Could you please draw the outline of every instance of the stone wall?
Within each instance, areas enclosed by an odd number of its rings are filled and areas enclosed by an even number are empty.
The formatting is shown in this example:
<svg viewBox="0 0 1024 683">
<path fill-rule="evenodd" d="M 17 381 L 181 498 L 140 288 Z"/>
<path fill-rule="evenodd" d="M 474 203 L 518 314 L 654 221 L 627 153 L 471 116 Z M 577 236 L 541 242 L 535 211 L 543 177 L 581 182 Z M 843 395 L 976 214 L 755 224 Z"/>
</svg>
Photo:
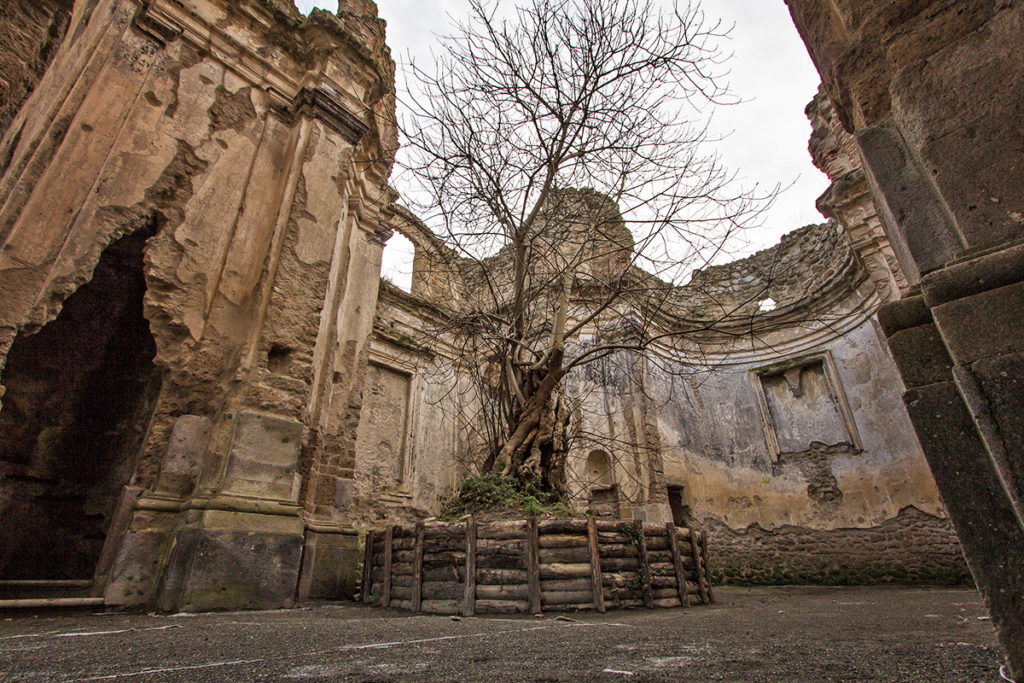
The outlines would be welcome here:
<svg viewBox="0 0 1024 683">
<path fill-rule="evenodd" d="M 925 514 L 913 507 L 909 507 L 875 527 L 822 529 L 787 525 L 768 530 L 756 524 L 743 529 L 734 529 L 713 519 L 705 522 L 710 539 L 710 571 L 713 581 L 737 584 L 799 584 L 850 585 L 907 584 L 950 585 L 972 582 L 949 519 Z"/>
<path fill-rule="evenodd" d="M 152 338 L 161 383 L 137 422 L 139 439 L 103 461 L 117 464 L 116 503 L 107 507 L 92 559 L 74 570 L 90 574 L 109 605 L 194 609 L 287 606 L 298 596 L 338 597 L 354 589 L 357 536 L 345 506 L 337 504 L 354 477 L 355 443 L 383 243 L 393 194 L 386 185 L 397 137 L 392 123 L 394 68 L 373 3 L 351 0 L 336 15 L 318 10 L 305 19 L 290 2 L 203 0 L 78 0 L 73 6 L 66 38 L 0 143 L 4 165 L 0 185 L 0 382 L 9 387 L 0 411 L 3 421 L 19 410 L 19 350 L 30 338 L 49 339 L 63 309 L 97 277 L 101 252 L 124 236 L 145 231 L 138 302 Z M 29 538 L 29 527 L 16 532 L 45 561 L 60 550 L 52 534 Z M 5 469 L 0 491 L 17 505 L 28 504 L 17 474 Z M 57 341 L 45 353 L 60 354 L 74 339 Z M 96 382 L 90 390 L 122 391 Z"/>
<path fill-rule="evenodd" d="M 1024 438 L 1024 334 L 1024 248 L 1020 243 L 1024 226 L 1024 175 L 1021 170 L 1024 130 L 1020 125 L 1024 93 L 1024 6 L 1016 0 L 928 0 L 900 4 L 883 0 L 786 0 L 842 127 L 853 136 L 884 230 L 908 282 L 921 288 L 882 308 L 879 316 L 908 391 L 903 397 L 976 581 L 983 592 L 1007 652 L 1011 678 L 1024 677 Z"/>
</svg>

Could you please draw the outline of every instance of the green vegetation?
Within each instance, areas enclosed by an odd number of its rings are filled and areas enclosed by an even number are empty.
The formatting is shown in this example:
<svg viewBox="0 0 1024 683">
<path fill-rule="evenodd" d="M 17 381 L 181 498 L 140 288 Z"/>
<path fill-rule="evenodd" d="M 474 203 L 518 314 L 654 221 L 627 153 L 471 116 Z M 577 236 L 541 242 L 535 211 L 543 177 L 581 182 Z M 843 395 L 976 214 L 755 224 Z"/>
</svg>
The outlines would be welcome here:
<svg viewBox="0 0 1024 683">
<path fill-rule="evenodd" d="M 577 515 L 570 507 L 559 501 L 557 495 L 543 491 L 529 481 L 520 481 L 513 477 L 497 474 L 470 476 L 463 480 L 456 494 L 442 501 L 440 514 L 442 518 L 454 518 L 467 514 L 479 514 L 501 516 L 527 516 L 531 515 L 565 517 L 572 517 Z"/>
</svg>

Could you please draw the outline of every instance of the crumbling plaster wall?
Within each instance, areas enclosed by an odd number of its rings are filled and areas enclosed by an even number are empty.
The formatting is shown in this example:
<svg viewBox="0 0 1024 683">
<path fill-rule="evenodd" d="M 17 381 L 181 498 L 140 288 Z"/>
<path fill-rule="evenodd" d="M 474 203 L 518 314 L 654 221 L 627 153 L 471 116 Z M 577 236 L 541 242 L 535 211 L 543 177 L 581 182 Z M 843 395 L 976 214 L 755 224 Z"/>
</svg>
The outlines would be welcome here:
<svg viewBox="0 0 1024 683">
<path fill-rule="evenodd" d="M 338 479 L 352 478 L 362 376 L 365 370 L 390 193 L 385 184 L 397 138 L 391 123 L 394 70 L 372 2 L 343 3 L 338 17 L 321 11 L 305 19 L 287 2 L 81 0 L 75 4 L 67 40 L 0 144 L 6 165 L 0 186 L 0 357 L 17 334 L 33 332 L 55 317 L 66 297 L 89 278 L 103 248 L 114 239 L 145 226 L 157 232 L 146 245 L 146 316 L 155 340 L 164 382 L 110 543 L 113 549 L 97 569 L 109 603 L 193 609 L 290 604 L 294 596 L 344 593 L 354 581 L 355 531 L 334 503 Z"/>
<path fill-rule="evenodd" d="M 442 341 L 426 332 L 432 318 L 430 305 L 382 280 L 369 362 L 375 365 L 376 385 L 366 384 L 358 434 L 356 471 L 352 508 L 353 522 L 377 529 L 382 523 L 414 521 L 438 512 L 440 499 L 453 493 L 459 475 L 464 473 L 468 448 L 466 435 L 460 431 L 456 412 L 476 408 L 464 404 L 469 386 L 459 359 L 446 351 Z M 405 431 L 400 433 L 392 428 L 400 422 Z"/>
</svg>

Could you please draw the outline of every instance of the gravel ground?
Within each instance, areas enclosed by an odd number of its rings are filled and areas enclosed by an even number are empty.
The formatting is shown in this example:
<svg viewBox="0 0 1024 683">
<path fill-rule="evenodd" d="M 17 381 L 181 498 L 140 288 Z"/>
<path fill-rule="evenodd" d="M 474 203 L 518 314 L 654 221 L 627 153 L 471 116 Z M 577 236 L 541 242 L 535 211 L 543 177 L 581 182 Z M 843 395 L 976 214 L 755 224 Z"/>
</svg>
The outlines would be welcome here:
<svg viewBox="0 0 1024 683">
<path fill-rule="evenodd" d="M 254 681 L 277 680 L 425 681 L 1000 681 L 1001 657 L 990 621 L 977 593 L 969 589 L 947 589 L 783 587 L 757 588 L 717 587 L 716 604 L 683 609 L 566 614 L 516 618 L 458 618 L 417 615 L 347 603 L 329 604 L 292 610 L 191 615 L 97 614 L 8 614 L 0 617 L 0 679 L 7 681 Z"/>
</svg>

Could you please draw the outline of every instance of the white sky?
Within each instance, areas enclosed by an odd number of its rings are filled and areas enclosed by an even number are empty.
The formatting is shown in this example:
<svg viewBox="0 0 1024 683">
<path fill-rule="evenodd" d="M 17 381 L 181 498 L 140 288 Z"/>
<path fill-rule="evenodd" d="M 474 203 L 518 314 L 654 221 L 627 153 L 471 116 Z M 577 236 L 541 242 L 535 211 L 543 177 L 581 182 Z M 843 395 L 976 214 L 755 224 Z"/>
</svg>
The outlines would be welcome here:
<svg viewBox="0 0 1024 683">
<path fill-rule="evenodd" d="M 733 93 L 745 101 L 740 105 L 716 109 L 712 125 L 716 134 L 728 136 L 716 146 L 725 166 L 738 172 L 742 184 L 771 188 L 778 182 L 786 189 L 763 219 L 763 226 L 747 232 L 748 246 L 732 257 L 738 257 L 772 245 L 783 234 L 804 225 L 824 221 L 814 206 L 815 199 L 827 188 L 829 180 L 813 166 L 806 148 L 811 128 L 802 110 L 813 96 L 820 80 L 796 31 L 783 0 L 702 0 L 701 4 L 709 18 L 719 16 L 726 26 L 734 25 L 730 40 L 722 46 L 724 52 L 733 52 L 728 80 Z M 424 66 L 431 60 L 431 49 L 450 28 L 449 16 L 461 18 L 467 16 L 468 0 L 376 0 L 382 17 L 387 21 L 387 39 L 399 68 L 411 57 Z M 411 244 L 396 234 L 385 250 L 383 275 L 407 290 L 411 274 Z M 337 0 L 295 0 L 301 11 L 308 12 L 314 6 L 337 11 Z M 502 4 L 514 5 L 514 0 L 501 0 Z M 657 0 L 668 5 L 671 0 Z"/>
</svg>

